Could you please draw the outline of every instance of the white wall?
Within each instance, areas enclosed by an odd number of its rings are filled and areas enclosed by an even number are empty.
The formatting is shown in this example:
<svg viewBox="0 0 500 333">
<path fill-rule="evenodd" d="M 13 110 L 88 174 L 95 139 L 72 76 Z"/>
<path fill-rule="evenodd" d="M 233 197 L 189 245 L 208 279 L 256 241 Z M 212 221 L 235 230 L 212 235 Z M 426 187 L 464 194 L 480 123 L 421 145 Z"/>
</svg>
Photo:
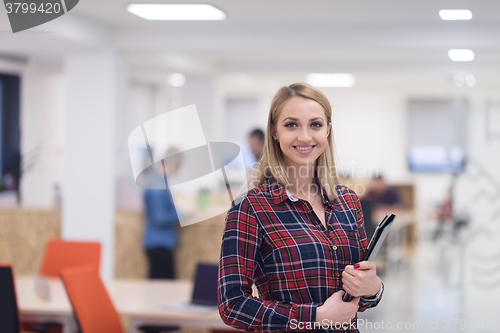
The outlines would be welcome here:
<svg viewBox="0 0 500 333">
<path fill-rule="evenodd" d="M 146 83 L 130 82 L 128 87 L 127 104 L 123 114 L 124 122 L 121 123 L 122 129 L 122 134 L 117 136 L 117 156 L 118 160 L 117 167 L 117 202 L 116 200 L 117 209 L 126 210 L 142 209 L 142 204 L 141 189 L 136 186 L 132 172 L 128 149 L 128 136 L 134 129 L 155 116 L 155 105 L 156 95 L 159 90 L 155 85 Z"/>
<path fill-rule="evenodd" d="M 31 59 L 22 72 L 21 83 L 21 115 L 20 119 L 22 164 L 27 168 L 21 179 L 21 203 L 24 208 L 41 208 L 45 209 L 54 208 L 57 200 L 55 186 L 61 184 L 64 171 L 65 125 L 64 108 L 63 104 L 64 98 L 64 82 L 62 69 L 55 63 L 35 59 Z"/>
</svg>

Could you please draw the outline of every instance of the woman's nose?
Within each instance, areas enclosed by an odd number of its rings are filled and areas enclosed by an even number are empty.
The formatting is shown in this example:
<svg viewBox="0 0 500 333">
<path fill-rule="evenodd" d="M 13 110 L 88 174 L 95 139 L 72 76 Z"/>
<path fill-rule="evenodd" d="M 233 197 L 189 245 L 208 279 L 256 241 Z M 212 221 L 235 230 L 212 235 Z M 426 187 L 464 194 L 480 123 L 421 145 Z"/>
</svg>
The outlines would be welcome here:
<svg viewBox="0 0 500 333">
<path fill-rule="evenodd" d="M 305 129 L 301 130 L 298 138 L 299 141 L 307 142 L 310 141 L 311 137 L 311 135 L 309 133 L 307 128 L 303 128 Z"/>
</svg>

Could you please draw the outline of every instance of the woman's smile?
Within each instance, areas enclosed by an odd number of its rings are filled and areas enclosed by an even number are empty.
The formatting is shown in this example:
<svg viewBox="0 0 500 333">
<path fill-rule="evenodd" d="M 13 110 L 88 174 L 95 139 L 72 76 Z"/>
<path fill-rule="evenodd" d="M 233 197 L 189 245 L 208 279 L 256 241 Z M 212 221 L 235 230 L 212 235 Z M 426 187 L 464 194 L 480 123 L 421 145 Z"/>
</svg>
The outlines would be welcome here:
<svg viewBox="0 0 500 333">
<path fill-rule="evenodd" d="M 314 149 L 317 146 L 315 145 L 297 145 L 292 147 L 300 154 L 306 155 L 311 153 Z"/>
</svg>

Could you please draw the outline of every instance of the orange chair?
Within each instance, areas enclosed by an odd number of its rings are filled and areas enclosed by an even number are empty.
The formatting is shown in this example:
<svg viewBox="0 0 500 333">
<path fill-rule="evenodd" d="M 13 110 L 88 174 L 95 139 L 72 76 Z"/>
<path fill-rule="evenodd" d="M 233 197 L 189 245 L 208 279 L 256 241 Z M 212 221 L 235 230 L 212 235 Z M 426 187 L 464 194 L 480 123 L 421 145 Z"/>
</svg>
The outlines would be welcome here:
<svg viewBox="0 0 500 333">
<path fill-rule="evenodd" d="M 65 268 L 73 266 L 92 265 L 98 269 L 100 264 L 100 256 L 101 246 L 99 242 L 70 241 L 59 239 L 52 239 L 47 241 L 43 258 L 40 274 L 49 277 L 58 277 L 61 270 Z"/>
<path fill-rule="evenodd" d="M 81 266 L 62 269 L 60 274 L 76 316 L 77 322 L 82 333 L 124 333 L 122 328 L 119 316 L 110 298 L 95 266 Z"/>
<path fill-rule="evenodd" d="M 86 265 L 90 265 L 98 269 L 100 264 L 100 254 L 101 246 L 99 242 L 70 241 L 56 238 L 47 241 L 42 261 L 42 265 L 40 270 L 40 274 L 49 277 L 58 277 L 61 270 L 68 267 Z M 60 323 L 52 322 L 39 323 L 23 322 L 23 328 L 39 332 L 62 332 L 62 326 Z"/>
</svg>

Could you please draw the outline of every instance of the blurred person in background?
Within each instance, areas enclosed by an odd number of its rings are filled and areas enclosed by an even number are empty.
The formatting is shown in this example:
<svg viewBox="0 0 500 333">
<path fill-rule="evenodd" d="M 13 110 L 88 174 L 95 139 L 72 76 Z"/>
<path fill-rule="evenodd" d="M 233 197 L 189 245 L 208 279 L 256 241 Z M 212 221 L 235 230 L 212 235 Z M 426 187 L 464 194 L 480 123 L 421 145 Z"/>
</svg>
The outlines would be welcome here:
<svg viewBox="0 0 500 333">
<path fill-rule="evenodd" d="M 244 157 L 245 165 L 248 176 L 252 172 L 254 167 L 261 158 L 264 146 L 265 134 L 261 129 L 257 128 L 250 132 L 249 136 L 247 141 L 248 145 L 243 144 L 242 151 Z"/>
<path fill-rule="evenodd" d="M 179 219 L 177 213 L 167 182 L 168 177 L 173 175 L 178 172 L 182 162 L 182 156 L 177 148 L 170 148 L 167 152 L 164 164 L 166 179 L 165 179 L 163 167 L 161 162 L 156 163 L 151 169 L 148 181 L 152 186 L 147 187 L 158 188 L 162 184 L 166 185 L 166 189 L 146 189 L 143 194 L 145 219 L 146 223 L 144 233 L 143 243 L 147 256 L 149 264 L 149 279 L 175 279 L 174 251 L 177 244 L 177 229 L 179 225 Z"/>
<path fill-rule="evenodd" d="M 264 147 L 265 137 L 265 136 L 264 132 L 260 129 L 254 129 L 250 134 L 248 140 L 251 150 L 255 158 L 255 160 L 257 163 L 260 159 L 262 155 Z"/>
<path fill-rule="evenodd" d="M 292 330 L 315 330 L 306 325 L 315 323 L 333 325 L 323 329 L 328 332 L 341 331 L 339 324 L 348 332 L 357 332 L 355 319 L 357 311 L 363 311 L 379 304 L 384 287 L 376 272 L 375 262 L 359 261 L 367 245 L 360 202 L 355 192 L 339 184 L 334 172 L 335 166 L 331 128 L 331 106 L 325 95 L 317 89 L 307 84 L 297 83 L 282 88 L 275 94 L 270 108 L 263 155 L 252 174 L 250 184 L 255 187 L 235 200 L 227 215 L 219 266 L 219 313 L 227 325 L 248 331 L 281 332 Z M 355 298 L 346 303 L 341 299 L 346 291 Z M 252 283 L 256 286 L 260 298 L 252 297 Z"/>
<path fill-rule="evenodd" d="M 464 227 L 467 226 L 469 218 L 466 214 L 454 214 L 453 198 L 454 186 L 455 178 L 449 186 L 446 194 L 443 199 L 438 205 L 438 206 L 431 216 L 437 221 L 437 225 L 432 237 L 432 240 L 436 241 L 445 234 L 445 225 L 452 225 L 452 236 L 456 237 L 459 230 Z"/>
<path fill-rule="evenodd" d="M 365 227 L 368 238 L 371 238 L 375 229 L 385 214 L 403 208 L 403 201 L 397 189 L 389 186 L 385 181 L 383 176 L 380 174 L 373 178 L 368 186 L 368 190 L 361 199 L 361 202 L 363 206 L 363 211 L 369 212 L 365 217 Z M 382 243 L 382 253 L 385 253 L 387 243 Z"/>
<path fill-rule="evenodd" d="M 401 208 L 403 203 L 400 196 L 399 192 L 395 188 L 388 186 L 381 174 L 372 179 L 371 183 L 367 192 L 363 197 L 364 200 L 370 201 L 374 203 L 376 209 L 397 208 Z"/>
</svg>

